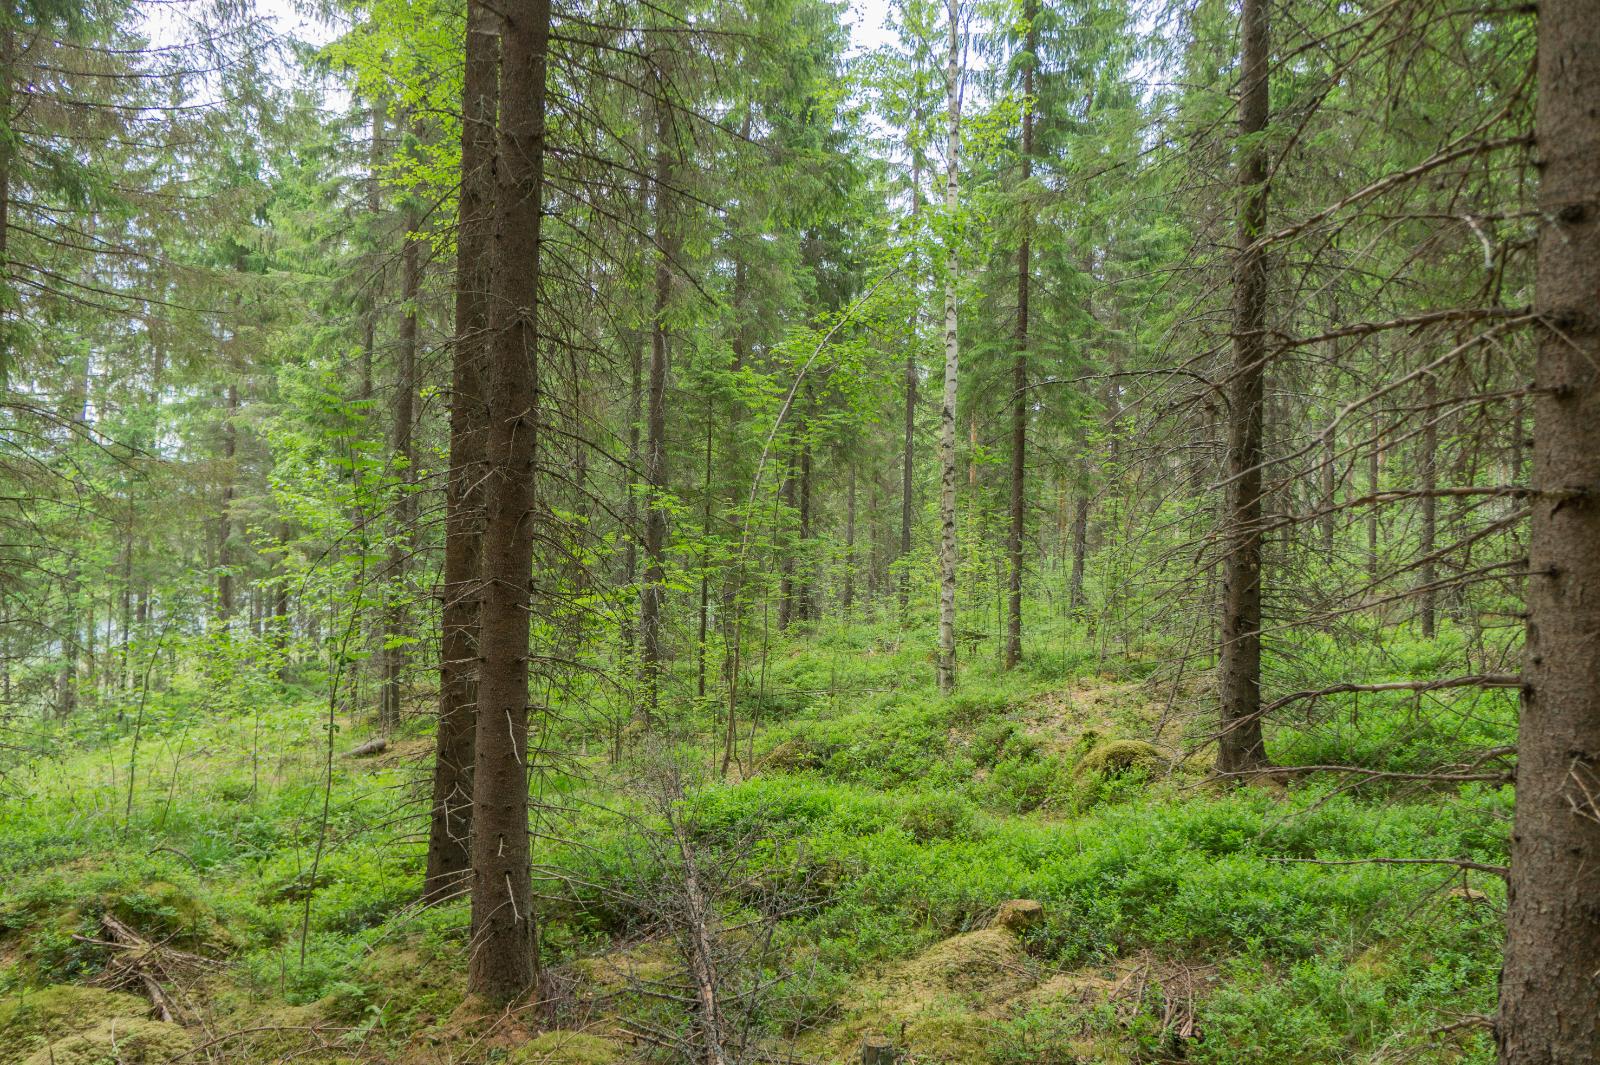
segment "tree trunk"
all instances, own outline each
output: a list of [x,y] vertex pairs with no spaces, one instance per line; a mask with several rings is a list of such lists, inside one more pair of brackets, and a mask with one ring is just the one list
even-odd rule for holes
[[[1009,513],[1007,548],[1007,616],[1003,666],[1011,670],[1022,658],[1022,554],[1025,525],[1025,478],[1028,411],[1027,376],[1027,353],[1029,341],[1029,293],[1031,262],[1031,208],[1023,204],[1022,235],[1017,252],[1017,305],[1014,344]],[[1032,105],[1037,46],[1037,0],[1027,0],[1024,13],[1028,26],[1025,42],[1026,56],[1023,83],[1024,94],[1021,136],[1021,174],[1022,196],[1027,198],[1033,148],[1033,120]]]
[[[222,475],[224,479],[219,510],[219,532],[217,566],[217,602],[218,620],[225,626],[235,611],[232,546],[232,509],[236,491],[237,428],[234,422],[239,409],[239,394],[237,384],[231,380],[226,389],[226,407],[222,430]],[[228,362],[236,368],[236,362],[230,358]]]
[[[938,690],[947,695],[954,690],[956,675],[955,629],[956,625],[956,411],[959,351],[957,286],[959,262],[957,238],[953,234],[947,238],[944,302],[945,361],[941,406],[940,461],[941,466],[939,642],[937,664]],[[945,209],[953,221],[959,206],[959,164],[963,78],[959,0],[948,0],[949,44],[946,71],[948,102]]]
[[645,571],[640,600],[640,642],[644,697],[637,710],[643,723],[650,724],[658,709],[662,651],[660,626],[665,587],[665,546],[667,529],[665,411],[669,351],[668,317],[672,292],[671,272],[677,249],[676,226],[671,216],[671,154],[674,149],[674,123],[670,106],[658,101],[656,108],[657,151],[654,177],[655,243],[659,250],[655,266],[644,466],[646,508],[644,537]]
[[857,467],[853,458],[848,464],[845,545],[845,569],[841,601],[841,605],[847,620],[853,605],[855,586],[856,552],[857,496]]
[[1499,1060],[1505,1065],[1591,1065],[1600,1060],[1600,1009],[1596,1008],[1596,974],[1600,972],[1600,679],[1594,657],[1600,638],[1600,502],[1600,327],[1594,298],[1600,284],[1600,138],[1600,23],[1591,0],[1547,0],[1539,9],[1536,151],[1541,164],[1536,300],[1541,328],[1535,370],[1532,519],[1528,589],[1529,620],[1524,665],[1505,959],[1500,983]]
[[481,651],[473,792],[474,805],[472,918],[468,990],[493,1003],[506,1003],[532,988],[538,977],[536,925],[533,911],[528,816],[527,732],[529,703],[530,577],[534,547],[533,488],[538,401],[537,348],[540,230],[545,140],[545,86],[550,17],[550,0],[509,0],[502,5],[503,65],[490,302],[491,342],[485,526],[482,544]]
[[1421,523],[1419,549],[1422,559],[1418,576],[1420,587],[1418,603],[1418,620],[1422,638],[1433,639],[1436,627],[1437,595],[1434,586],[1438,571],[1433,558],[1437,539],[1436,505],[1438,433],[1437,428],[1437,383],[1433,374],[1427,374],[1423,383],[1423,413],[1425,422],[1422,434],[1419,466]]
[[[910,335],[905,363],[905,398],[901,485],[901,519],[897,560],[901,566],[898,578],[898,590],[901,624],[906,625],[908,618],[910,585],[909,556],[911,551],[914,508],[914,466],[915,420],[918,397],[918,371],[916,355],[918,316],[914,310],[909,330]],[[914,228],[921,208],[921,178],[920,161],[913,148],[912,181],[912,224]]]
[[418,329],[417,303],[420,291],[422,242],[413,235],[422,222],[414,205],[403,212],[406,231],[402,252],[402,314],[397,344],[390,450],[391,475],[398,495],[393,506],[386,564],[386,607],[382,686],[380,694],[380,729],[387,734],[399,726],[401,714],[400,695],[407,657],[402,639],[408,630],[405,584],[409,558],[414,546],[417,504],[412,490],[415,482],[415,456],[413,450]]
[[446,485],[446,528],[441,625],[439,720],[432,785],[429,840],[423,898],[436,903],[459,891],[470,864],[471,803],[477,680],[479,572],[481,553],[486,416],[482,376],[489,339],[489,292],[495,184],[494,164],[500,49],[498,29],[488,8],[476,2],[469,7],[463,102],[462,182],[458,208],[455,332],[449,436],[450,464]]
[[1080,610],[1085,606],[1084,585],[1085,564],[1086,560],[1089,500],[1086,494],[1081,494],[1076,497],[1072,530],[1072,558],[1069,593],[1069,607],[1073,610]]
[[1242,0],[1240,137],[1245,140],[1238,175],[1241,197],[1234,275],[1234,332],[1228,420],[1228,479],[1219,688],[1221,712],[1217,769],[1225,773],[1251,769],[1266,763],[1260,715],[1263,398],[1266,357],[1265,318],[1268,279],[1264,253],[1254,244],[1264,230],[1267,206],[1267,161],[1264,149],[1253,140],[1266,129],[1268,121],[1269,26],[1266,0]]

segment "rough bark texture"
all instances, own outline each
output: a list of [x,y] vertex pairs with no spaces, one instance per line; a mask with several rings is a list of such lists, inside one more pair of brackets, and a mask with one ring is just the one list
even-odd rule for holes
[[[939,643],[937,661],[937,680],[940,691],[947,694],[954,689],[956,674],[955,628],[956,624],[956,413],[959,349],[957,284],[959,263],[957,241],[952,237],[946,251],[946,274],[944,298],[944,375],[941,405],[940,447],[941,483],[940,506],[940,552]],[[959,167],[962,90],[960,6],[957,0],[949,0],[949,46],[946,69],[948,103],[945,208],[953,218],[959,207]]]
[[494,146],[498,88],[499,37],[488,9],[476,3],[469,8],[463,104],[462,183],[459,205],[454,349],[450,422],[450,466],[446,486],[446,531],[441,618],[440,696],[424,894],[424,901],[436,902],[458,891],[470,864],[471,803],[477,672],[478,575],[481,558],[485,408],[481,377],[488,338],[488,271],[494,204]]
[[[1031,257],[1031,208],[1023,205],[1022,235],[1017,252],[1017,304],[1012,375],[1012,410],[1007,557],[1007,613],[1003,667],[1012,669],[1022,658],[1022,553],[1025,523],[1025,479],[1028,412],[1027,367]],[[1023,80],[1024,97],[1021,124],[1021,180],[1024,197],[1031,177],[1031,156],[1034,148],[1032,105],[1037,46],[1037,3],[1029,0],[1024,9],[1028,25],[1025,41],[1027,56]]]
[[491,1002],[507,1002],[527,991],[537,980],[536,929],[532,904],[528,800],[527,738],[529,701],[530,577],[534,546],[533,491],[538,396],[536,350],[547,49],[550,25],[550,0],[513,0],[502,6],[503,71],[491,267],[491,337],[486,522],[482,544],[481,649],[474,775],[472,930],[467,989]]
[[1540,7],[1536,149],[1541,168],[1536,303],[1542,326],[1536,363],[1532,486],[1536,489],[1530,542],[1529,617],[1524,666],[1506,945],[1497,1033],[1503,1065],[1594,1065],[1600,1058],[1600,683],[1595,650],[1600,647],[1600,201],[1600,23],[1593,0],[1549,0]]
[[1266,0],[1243,0],[1241,19],[1241,88],[1239,132],[1243,140],[1238,176],[1241,199],[1234,270],[1233,349],[1228,420],[1228,476],[1219,685],[1221,712],[1217,769],[1225,773],[1260,767],[1266,760],[1260,720],[1260,645],[1261,611],[1263,400],[1266,353],[1265,317],[1268,279],[1264,253],[1255,245],[1265,226],[1267,203],[1267,160],[1264,148],[1250,140],[1266,129],[1268,120],[1269,27]]

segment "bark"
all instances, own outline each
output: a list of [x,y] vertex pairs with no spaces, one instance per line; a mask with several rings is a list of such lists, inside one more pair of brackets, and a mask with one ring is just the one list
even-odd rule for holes
[[714,452],[712,421],[709,396],[704,444],[704,475],[702,489],[702,512],[699,589],[697,619],[697,696],[704,699],[706,693],[707,647],[709,620],[710,573],[710,549]]
[[[1031,208],[1023,204],[1022,233],[1017,252],[1017,306],[1014,341],[1015,352],[1012,370],[1012,411],[1007,554],[1007,614],[1003,666],[1011,670],[1022,658],[1022,553],[1025,524],[1025,480],[1028,413],[1027,370],[1032,223]],[[1027,0],[1024,13],[1028,23],[1025,44],[1027,56],[1023,80],[1024,95],[1021,136],[1021,172],[1022,194],[1025,198],[1031,175],[1031,156],[1034,149],[1032,105],[1037,46],[1037,1]]]
[[426,902],[439,902],[460,890],[470,865],[471,802],[477,679],[479,575],[483,513],[483,471],[486,423],[482,377],[489,336],[489,264],[494,206],[494,164],[500,45],[494,18],[485,6],[474,2],[468,12],[463,103],[462,182],[458,208],[455,323],[449,435],[450,464],[446,485],[446,528],[441,625],[439,721],[432,784],[429,838],[423,896]]
[[[917,316],[914,311],[909,329],[910,339],[905,364],[905,398],[901,484],[901,520],[897,560],[901,565],[898,581],[898,594],[902,626],[906,623],[909,604],[910,575],[908,561],[912,544],[912,527],[914,511],[914,474],[915,418],[918,399],[918,371],[916,353]],[[921,208],[921,177],[920,162],[913,149],[912,188],[912,224],[914,228]]]
[[[1378,576],[1379,556],[1379,543],[1378,506],[1368,506],[1366,519],[1367,553],[1366,565],[1369,582],[1375,582]],[[1368,455],[1367,469],[1368,495],[1375,497],[1379,492],[1381,447],[1378,415],[1373,416],[1374,430],[1374,440]]]
[[412,490],[415,478],[414,431],[418,326],[417,301],[420,293],[422,241],[413,236],[422,221],[413,205],[404,212],[405,237],[402,252],[402,312],[397,345],[390,447],[391,474],[399,494],[391,510],[391,525],[386,563],[386,609],[379,725],[386,732],[400,725],[400,692],[407,659],[405,647],[399,640],[408,631],[405,585],[408,563],[414,544],[417,505]]
[[845,547],[845,570],[841,601],[841,605],[847,616],[853,607],[855,588],[856,550],[857,498],[857,471],[856,464],[853,459],[848,465]]
[[506,1003],[527,991],[537,981],[536,924],[532,908],[527,761],[530,636],[530,576],[534,547],[533,492],[537,398],[537,347],[540,227],[545,141],[545,83],[550,20],[550,0],[510,0],[501,6],[503,70],[491,266],[489,416],[487,444],[486,519],[482,544],[481,651],[473,780],[472,929],[467,990],[491,1002]]
[[1089,501],[1087,495],[1079,495],[1075,502],[1072,532],[1072,562],[1070,576],[1069,605],[1072,610],[1080,610],[1085,606],[1084,585],[1085,564],[1086,560]]
[[[959,262],[957,242],[952,235],[946,251],[946,273],[944,299],[944,329],[945,351],[940,438],[941,491],[940,500],[940,583],[937,679],[940,692],[947,694],[954,690],[956,675],[955,629],[956,625],[956,410],[959,355],[957,285]],[[946,70],[948,102],[945,207],[952,220],[959,207],[959,165],[963,79],[959,0],[948,0],[949,42]]]
[[[1238,178],[1241,200],[1234,271],[1233,353],[1228,420],[1228,479],[1219,688],[1221,711],[1217,770],[1224,773],[1255,769],[1266,763],[1260,716],[1263,400],[1266,352],[1267,268],[1263,251],[1254,244],[1265,228],[1267,204],[1267,158],[1259,143],[1249,142],[1242,147]],[[1241,15],[1241,89],[1239,135],[1244,139],[1255,138],[1267,128],[1268,118],[1269,27],[1266,0],[1243,0]]]
[[1600,676],[1595,667],[1595,649],[1600,643],[1600,464],[1600,318],[1595,297],[1600,285],[1600,26],[1592,0],[1546,0],[1539,9],[1536,153],[1541,165],[1535,308],[1541,324],[1536,355],[1532,484],[1536,491],[1531,524],[1528,612],[1504,966],[1500,983],[1499,1060],[1505,1065],[1591,1065],[1600,1059],[1600,1009],[1595,1008],[1600,959]]
[[672,172],[670,159],[674,141],[674,123],[671,107],[658,101],[656,109],[657,150],[654,175],[655,243],[659,250],[655,266],[644,463],[646,506],[644,537],[645,571],[640,600],[640,646],[644,697],[637,709],[641,719],[647,725],[654,719],[658,707],[662,656],[661,617],[665,588],[665,547],[667,531],[666,481],[666,386],[670,353],[668,321],[672,291],[671,269],[678,249],[671,199]]
[[235,611],[232,546],[232,508],[236,493],[235,463],[237,451],[237,429],[235,421],[239,408],[239,394],[237,384],[230,381],[227,387],[225,415],[222,427],[222,475],[224,479],[219,509],[219,523],[216,590],[218,618],[225,625]]
[[1436,507],[1438,434],[1437,429],[1437,381],[1431,373],[1423,379],[1423,402],[1425,425],[1422,432],[1419,477],[1422,494],[1420,501],[1421,519],[1419,550],[1422,560],[1418,573],[1420,591],[1418,601],[1418,618],[1421,635],[1427,640],[1435,636],[1437,606],[1435,550],[1437,528]]

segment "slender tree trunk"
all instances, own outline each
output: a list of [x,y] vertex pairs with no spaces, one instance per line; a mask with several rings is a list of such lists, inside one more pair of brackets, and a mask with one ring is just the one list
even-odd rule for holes
[[799,546],[796,568],[796,581],[793,617],[802,620],[810,620],[814,617],[810,553],[809,549],[812,533],[812,459],[808,427],[802,423],[799,478],[797,489],[798,496]]
[[702,491],[702,514],[697,632],[697,696],[704,699],[706,693],[707,655],[707,642],[709,629],[710,563],[710,544],[712,513],[713,464],[714,459],[713,440],[713,419],[708,396],[704,446],[704,475]]
[[[898,593],[901,625],[908,624],[910,584],[909,557],[911,550],[914,513],[914,490],[915,420],[918,398],[918,370],[916,354],[918,315],[914,310],[909,329],[909,340],[905,364],[905,396],[901,482],[901,516],[897,560],[901,566],[898,578]],[[916,225],[921,206],[921,179],[920,160],[913,148],[912,185],[912,226]]]
[[[1379,509],[1375,503],[1367,508],[1366,526],[1367,544],[1367,571],[1369,583],[1377,581],[1379,562]],[[1375,496],[1379,490],[1381,447],[1379,417],[1373,414],[1373,439],[1367,462],[1367,489],[1369,495]]]
[[1437,567],[1432,557],[1435,551],[1437,535],[1436,504],[1438,435],[1437,426],[1437,381],[1431,373],[1423,381],[1423,403],[1425,424],[1422,432],[1419,477],[1422,494],[1420,501],[1421,519],[1419,550],[1423,560],[1419,568],[1418,618],[1421,635],[1426,639],[1432,639],[1436,633],[1437,595],[1434,586],[1437,576]]
[[1267,269],[1263,252],[1254,245],[1265,227],[1267,204],[1267,161],[1265,151],[1254,139],[1268,127],[1269,30],[1267,0],[1242,0],[1240,136],[1244,141],[1238,175],[1241,198],[1234,276],[1234,329],[1228,434],[1228,478],[1219,690],[1221,707],[1217,769],[1224,773],[1248,770],[1267,763],[1260,714],[1263,405],[1266,349]]
[[1085,606],[1084,585],[1085,564],[1086,560],[1089,500],[1086,494],[1079,494],[1075,501],[1072,529],[1072,557],[1069,593],[1069,607],[1073,610],[1080,610]]
[[[631,589],[638,580],[638,550],[640,538],[637,482],[642,470],[643,368],[642,335],[630,339],[630,375],[627,485],[624,516],[625,536],[624,565],[624,584]],[[625,654],[631,657],[635,649],[635,627],[629,612],[623,612],[621,637]]]
[[541,212],[545,142],[545,83],[550,20],[550,0],[507,0],[501,5],[503,62],[490,303],[491,342],[485,527],[482,541],[481,650],[473,779],[472,928],[467,990],[491,1002],[505,1003],[528,991],[538,981],[537,932],[533,903],[528,822],[528,748],[530,625],[530,577],[534,548],[533,490],[538,401],[537,350]]
[[[1022,658],[1022,623],[1023,543],[1025,527],[1025,481],[1028,409],[1029,292],[1031,268],[1031,207],[1023,203],[1022,236],[1017,253],[1017,305],[1014,344],[1009,513],[1007,548],[1007,616],[1003,666],[1012,669]],[[1028,25],[1025,41],[1027,55],[1023,81],[1024,96],[1021,137],[1021,177],[1022,197],[1027,198],[1033,149],[1033,101],[1037,45],[1037,1],[1027,0],[1024,13]]]
[[637,712],[646,725],[654,720],[658,708],[662,657],[661,618],[665,589],[665,549],[667,530],[666,477],[666,387],[670,354],[668,320],[672,291],[673,260],[677,259],[677,227],[672,214],[672,180],[671,155],[674,149],[674,119],[669,105],[658,101],[656,108],[657,150],[654,179],[655,241],[659,250],[655,265],[644,470],[646,501],[644,548],[646,561],[640,604],[641,664],[645,691]]
[[855,589],[856,552],[857,496],[857,465],[853,458],[848,464],[848,475],[846,513],[845,558],[845,570],[841,600],[842,608],[847,617],[852,609]]
[[219,531],[216,587],[218,620],[225,626],[235,612],[232,541],[233,532],[232,511],[236,490],[237,427],[235,421],[239,408],[239,394],[237,384],[231,381],[227,386],[225,414],[222,426],[222,475],[224,479],[219,510]]
[[495,186],[494,166],[500,43],[496,20],[487,7],[475,0],[469,7],[463,94],[462,179],[458,208],[454,358],[452,364],[450,423],[450,465],[446,485],[446,528],[441,626],[439,721],[432,784],[429,838],[423,900],[438,903],[461,889],[471,861],[470,846],[477,685],[479,577],[483,515],[483,474],[487,420],[482,375],[490,341],[488,293],[493,280],[490,268]]
[[420,292],[422,241],[413,235],[422,222],[413,205],[405,211],[406,234],[402,250],[402,315],[398,336],[390,448],[390,459],[398,495],[391,512],[391,526],[386,564],[386,607],[382,686],[380,694],[380,726],[386,734],[399,726],[401,715],[401,687],[408,657],[402,639],[408,630],[405,585],[409,558],[415,544],[416,504],[412,488],[415,482],[415,457],[413,448],[418,330],[418,300]]
[[[946,273],[944,299],[945,362],[941,408],[940,459],[941,468],[939,641],[936,678],[941,692],[947,694],[954,690],[956,675],[956,462],[956,410],[959,354],[957,289],[959,262],[957,238],[952,233],[946,251]],[[946,71],[948,102],[945,208],[952,221],[959,208],[959,182],[960,126],[964,74],[962,67],[960,0],[948,0],[949,44]]]
[[1600,462],[1600,319],[1595,310],[1600,281],[1600,28],[1593,0],[1546,0],[1539,10],[1536,150],[1541,166],[1536,302],[1541,327],[1535,369],[1532,520],[1528,586],[1529,619],[1524,664],[1505,958],[1500,984],[1499,1057],[1503,1065],[1591,1065],[1600,1060],[1600,1010],[1597,1006],[1597,976],[1600,972],[1600,676],[1594,655],[1600,644]]
[[779,591],[776,624],[778,631],[785,632],[794,616],[795,580],[795,546],[788,541],[789,514],[795,510],[796,496],[795,441],[796,431],[792,422],[788,433],[790,454],[785,463],[784,475],[778,493],[781,528],[786,534],[779,539],[781,551]]

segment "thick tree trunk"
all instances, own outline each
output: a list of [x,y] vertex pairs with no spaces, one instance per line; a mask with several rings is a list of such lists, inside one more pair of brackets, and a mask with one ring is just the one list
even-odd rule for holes
[[533,490],[538,399],[537,359],[540,229],[545,141],[545,83],[550,20],[550,0],[509,0],[501,5],[503,57],[490,310],[491,342],[485,526],[482,543],[481,654],[473,779],[474,821],[471,844],[473,877],[468,991],[496,1003],[508,1002],[533,987],[538,975],[536,923],[533,911],[528,816],[528,732],[530,632],[530,577],[534,546]]
[[1266,0],[1243,0],[1241,19],[1241,89],[1239,135],[1244,140],[1238,174],[1241,198],[1234,276],[1234,333],[1228,421],[1228,478],[1219,689],[1221,712],[1217,769],[1225,773],[1256,768],[1266,763],[1260,715],[1263,406],[1266,348],[1267,269],[1264,254],[1255,244],[1265,228],[1267,205],[1267,161],[1264,149],[1253,140],[1266,129],[1268,121],[1269,26]]
[[[1022,613],[1023,543],[1025,527],[1025,478],[1028,412],[1027,353],[1029,342],[1029,293],[1031,266],[1031,207],[1023,205],[1022,234],[1017,253],[1017,304],[1012,375],[1012,410],[1007,557],[1007,614],[1003,666],[1012,669],[1022,658]],[[1027,0],[1024,13],[1028,23],[1025,44],[1027,55],[1023,81],[1024,94],[1021,136],[1021,172],[1022,196],[1028,196],[1033,146],[1033,115],[1032,106],[1037,47],[1037,1]]]
[[645,571],[640,600],[640,647],[644,696],[638,707],[640,720],[649,725],[658,710],[662,657],[661,618],[665,589],[665,548],[667,529],[665,412],[668,365],[670,355],[668,321],[672,291],[671,273],[677,250],[676,226],[672,217],[670,156],[674,148],[674,123],[670,106],[658,102],[656,109],[657,152],[654,177],[655,241],[659,250],[655,266],[644,463],[646,506],[644,537]]
[[469,6],[463,102],[462,181],[458,209],[454,359],[452,366],[450,425],[450,465],[446,485],[446,528],[441,625],[439,720],[432,785],[429,839],[423,895],[426,902],[439,902],[460,890],[469,867],[477,680],[479,575],[481,552],[486,415],[482,377],[489,340],[489,292],[495,184],[494,165],[500,46],[496,20],[485,5],[475,2]]
[[1600,647],[1600,347],[1600,201],[1600,23],[1593,0],[1545,0],[1539,11],[1536,152],[1541,164],[1536,306],[1542,324],[1535,369],[1533,504],[1528,591],[1529,620],[1525,655],[1505,954],[1497,1035],[1502,1065],[1593,1065],[1600,1058],[1600,694],[1595,648]]
[[[944,330],[945,352],[940,435],[941,490],[940,501],[940,582],[937,671],[938,690],[948,695],[954,689],[956,677],[956,565],[957,561],[956,522],[956,412],[959,353],[957,284],[959,269],[958,244],[953,234],[948,238],[944,300]],[[959,180],[960,126],[963,85],[960,0],[948,0],[949,44],[946,71],[948,102],[945,206],[952,221],[959,208]]]

